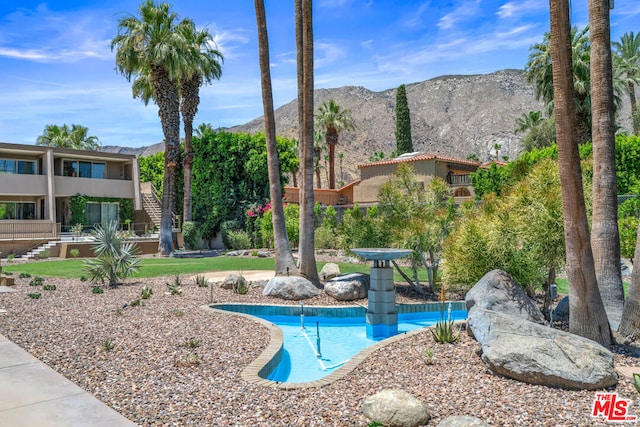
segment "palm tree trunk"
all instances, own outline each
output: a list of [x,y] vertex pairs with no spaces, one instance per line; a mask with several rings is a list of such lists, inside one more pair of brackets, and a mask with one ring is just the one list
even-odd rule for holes
[[183,221],[192,221],[192,175],[193,155],[192,144],[193,122],[185,120],[184,126],[185,132],[185,153],[183,161],[184,167],[184,187],[183,210]]
[[159,252],[165,256],[170,256],[173,251],[172,226],[172,216],[175,211],[176,195],[176,171],[180,154],[180,143],[179,139],[180,127],[179,97],[176,83],[171,80],[166,70],[161,67],[152,67],[151,72],[154,92],[165,139],[165,166],[161,207],[160,235],[159,240]]
[[634,266],[622,317],[619,328],[619,332],[622,336],[631,338],[633,340],[640,338],[640,222],[637,232],[637,239],[633,263]]
[[263,104],[264,110],[265,131],[267,155],[270,195],[272,207],[272,217],[274,233],[275,265],[275,275],[296,274],[297,270],[288,239],[286,229],[284,211],[282,200],[282,189],[279,166],[279,160],[276,142],[275,116],[274,114],[270,71],[268,38],[266,17],[264,5],[264,0],[255,0],[255,4],[258,32],[259,50]]
[[568,0],[550,0],[551,53],[554,59],[553,74],[553,83],[555,103],[554,111],[558,149],[558,161],[561,183],[566,252],[566,270],[569,283],[570,319],[570,331],[606,346],[611,345],[611,333],[603,303],[597,287],[593,256],[591,249],[582,182],[580,161],[575,131],[577,118],[574,100],[569,12]]
[[314,284],[319,285],[319,278],[315,258],[314,235],[314,200],[313,183],[314,161],[314,125],[313,121],[314,107],[314,97],[313,49],[312,0],[295,0],[296,14],[296,33],[298,68],[298,73],[302,72],[302,78],[298,77],[298,102],[303,104],[299,109],[299,125],[301,129],[301,140],[303,156],[301,167],[303,184],[300,195],[300,234],[299,253],[300,271],[302,275]]
[[614,114],[612,65],[610,35],[609,0],[589,0],[591,51],[590,71],[591,79],[592,132],[593,154],[593,207],[591,239],[597,281],[600,292],[609,320],[616,324],[620,322],[624,304],[624,295],[620,267],[620,245],[617,212],[617,184],[615,154],[615,121]]

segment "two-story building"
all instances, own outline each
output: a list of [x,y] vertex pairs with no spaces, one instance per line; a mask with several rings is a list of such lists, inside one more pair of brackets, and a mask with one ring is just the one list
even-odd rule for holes
[[24,247],[32,246],[35,241],[54,238],[72,225],[70,201],[74,195],[86,196],[88,201],[86,205],[86,224],[102,224],[114,220],[119,221],[118,203],[108,199],[130,199],[134,210],[142,210],[141,202],[138,163],[135,156],[94,151],[74,150],[41,146],[0,143],[0,244],[0,250],[7,250],[6,241],[12,241],[10,248],[18,252]]

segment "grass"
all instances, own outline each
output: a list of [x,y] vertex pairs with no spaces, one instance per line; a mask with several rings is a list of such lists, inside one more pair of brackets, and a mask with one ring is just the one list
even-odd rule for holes
[[[137,278],[183,275],[193,275],[206,272],[223,271],[233,272],[255,270],[274,270],[276,261],[272,258],[246,258],[221,256],[208,258],[142,258],[140,270],[132,277]],[[80,278],[84,274],[84,261],[77,259],[68,259],[64,260],[50,260],[2,267],[8,272],[27,273],[36,276],[67,278]],[[338,263],[341,273],[369,273],[371,266],[371,261],[362,264]],[[427,281],[427,275],[422,268],[419,275],[420,281]],[[394,280],[399,282],[403,281],[402,277],[394,269]],[[406,267],[405,272],[413,279],[413,273]],[[318,272],[325,263],[320,261],[318,265]]]
[[[569,287],[568,280],[564,278],[556,278],[557,290],[558,294],[564,295],[568,295],[569,293]],[[627,282],[623,282],[624,291],[625,295],[626,295],[628,291],[629,283]]]

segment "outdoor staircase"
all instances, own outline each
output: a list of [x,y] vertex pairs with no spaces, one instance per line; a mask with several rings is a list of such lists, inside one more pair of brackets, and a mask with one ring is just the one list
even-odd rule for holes
[[142,202],[143,208],[151,220],[154,225],[159,228],[161,221],[161,206],[156,196],[153,192],[145,193],[147,192],[142,192]]
[[35,259],[44,254],[51,249],[62,243],[73,242],[85,242],[94,240],[92,236],[79,236],[74,233],[68,232],[64,232],[59,234],[59,240],[52,240],[37,247],[33,249],[25,254],[21,256],[21,259],[28,260]]

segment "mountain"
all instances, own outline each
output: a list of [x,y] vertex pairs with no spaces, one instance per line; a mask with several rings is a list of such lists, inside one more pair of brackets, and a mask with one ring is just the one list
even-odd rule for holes
[[[463,158],[474,152],[482,160],[487,160],[495,154],[494,146],[500,144],[499,157],[515,158],[521,149],[522,134],[515,134],[515,119],[532,110],[542,110],[542,104],[535,99],[533,86],[527,83],[523,70],[503,70],[491,74],[444,76],[421,82],[406,85],[407,98],[411,117],[412,135],[414,150]],[[335,153],[344,153],[342,179],[340,175],[340,166],[336,164],[336,180],[350,181],[359,177],[356,164],[365,163],[374,152],[381,151],[387,156],[395,149],[395,104],[396,88],[375,92],[362,87],[348,86],[339,88],[316,90],[314,100],[316,109],[324,102],[332,98],[342,107],[350,110],[357,130],[342,132]],[[288,137],[297,137],[297,99],[275,110],[277,135]],[[230,131],[255,133],[263,130],[263,120],[261,116],[241,126],[231,127]]]

